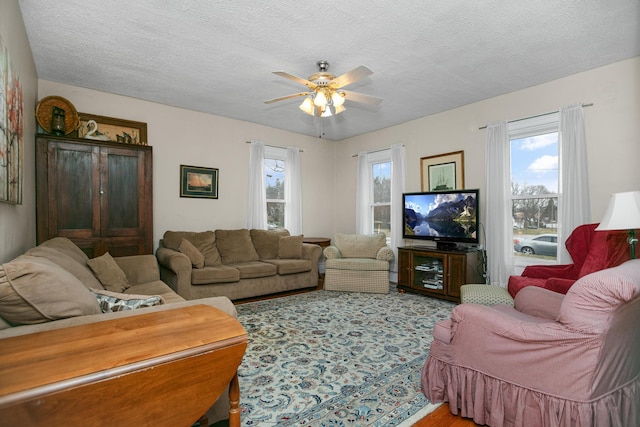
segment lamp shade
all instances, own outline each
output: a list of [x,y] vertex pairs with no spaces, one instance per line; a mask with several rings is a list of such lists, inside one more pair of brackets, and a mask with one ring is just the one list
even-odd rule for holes
[[632,192],[625,192],[612,194],[608,207],[602,220],[596,230],[628,230],[640,228],[640,191],[634,191]]

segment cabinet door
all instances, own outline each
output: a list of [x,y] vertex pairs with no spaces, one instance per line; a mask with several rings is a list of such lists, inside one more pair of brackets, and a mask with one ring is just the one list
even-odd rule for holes
[[460,287],[466,282],[466,255],[448,255],[448,278],[447,283],[448,291],[448,295],[458,298],[460,297]]
[[447,256],[433,252],[414,252],[413,256],[412,269],[413,279],[411,284],[411,288],[431,292],[438,294],[446,294],[446,284],[447,280],[445,275],[448,270],[447,263]]
[[59,236],[67,237],[71,239],[89,239],[100,234],[100,210],[98,194],[99,190],[99,176],[98,172],[99,152],[99,147],[52,141],[45,142],[47,156],[44,171],[39,171],[46,175],[46,189],[42,189],[38,196],[39,210],[44,217],[39,219],[46,221],[46,225],[38,237],[39,243],[52,237]]
[[412,254],[399,248],[398,253],[398,284],[409,287],[411,284],[411,274],[412,264],[411,262]]
[[107,249],[112,255],[119,256],[142,253],[151,253],[152,248],[148,248],[147,234],[151,221],[151,171],[147,169],[150,162],[150,152],[141,149],[102,147],[100,153],[101,160],[100,177],[100,191],[101,235],[106,238]]

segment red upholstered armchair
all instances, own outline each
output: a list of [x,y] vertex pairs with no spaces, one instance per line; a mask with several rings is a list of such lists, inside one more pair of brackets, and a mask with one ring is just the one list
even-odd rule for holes
[[527,286],[536,286],[551,290],[565,295],[576,280],[590,273],[604,269],[614,267],[630,259],[630,250],[627,242],[628,232],[624,231],[594,231],[598,224],[579,225],[571,234],[565,244],[574,264],[552,265],[537,265],[527,266],[520,276],[510,276],[508,283],[508,290],[511,296],[515,298],[516,294],[523,288]]

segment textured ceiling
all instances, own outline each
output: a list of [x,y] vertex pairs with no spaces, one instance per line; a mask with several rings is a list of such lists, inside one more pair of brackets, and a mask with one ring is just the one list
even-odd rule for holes
[[[472,1],[400,0],[395,2],[364,0],[309,2],[294,0],[209,1],[201,0],[19,0],[39,78],[104,91],[274,127],[303,134],[337,140],[369,132],[640,55],[640,0],[545,0],[506,2],[499,0]],[[262,101],[306,90],[304,86],[271,73],[282,70],[305,79],[316,71],[315,62],[323,58],[330,62],[330,71],[337,76],[363,64],[375,73],[351,85],[347,89],[385,99],[376,107],[347,101],[345,113],[329,118],[314,118],[299,111],[300,98],[267,105]]]

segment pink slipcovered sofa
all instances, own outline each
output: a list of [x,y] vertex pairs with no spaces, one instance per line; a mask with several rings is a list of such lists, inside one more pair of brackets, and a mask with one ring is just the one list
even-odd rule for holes
[[475,304],[460,304],[453,309],[451,319],[438,322],[435,327],[430,352],[422,373],[423,394],[434,403],[447,402],[452,413],[471,418],[477,423],[495,427],[506,426],[518,427],[557,426],[593,427],[640,426],[640,258],[616,267],[599,271],[582,277],[564,295],[535,286],[526,287],[516,295],[514,307],[505,305],[487,306]]
[[594,231],[599,224],[586,224],[576,227],[566,241],[565,245],[573,261],[573,264],[553,265],[535,265],[527,266],[520,276],[510,276],[508,283],[508,290],[511,296],[515,298],[516,294],[523,288],[527,286],[536,286],[552,290],[559,293],[566,294],[568,290],[579,278],[596,271],[616,266],[630,259],[629,243],[627,243],[628,231]]

